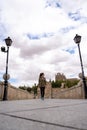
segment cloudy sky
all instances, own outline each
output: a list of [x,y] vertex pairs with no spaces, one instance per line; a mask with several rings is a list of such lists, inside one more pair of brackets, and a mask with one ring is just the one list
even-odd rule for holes
[[[54,80],[55,78],[55,74],[59,72],[65,74],[67,78],[71,78],[78,77],[78,75],[81,71],[78,49],[77,45],[74,43],[73,38],[74,38],[76,34],[78,34],[82,36],[81,42],[80,44],[82,57],[84,68],[85,75],[87,75],[87,45],[86,47],[87,41],[87,0],[0,0],[0,47],[5,46],[5,42],[4,39],[8,37],[9,35],[12,40],[13,41],[9,51],[9,64],[8,73],[10,74],[10,78],[9,82],[17,87],[21,85],[25,85],[32,86],[33,84],[38,82],[38,77],[40,72],[44,72],[47,80]],[[6,59],[6,53],[4,53],[0,51],[0,81],[3,81],[3,74],[5,73]]]

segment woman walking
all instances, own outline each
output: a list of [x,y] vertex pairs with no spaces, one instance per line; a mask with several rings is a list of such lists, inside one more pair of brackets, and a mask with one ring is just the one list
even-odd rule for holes
[[45,91],[46,84],[46,80],[44,76],[44,73],[40,73],[39,78],[39,85],[40,89],[41,99],[44,99]]

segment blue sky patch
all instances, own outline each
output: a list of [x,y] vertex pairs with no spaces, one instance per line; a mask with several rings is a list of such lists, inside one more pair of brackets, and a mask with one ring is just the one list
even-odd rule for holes
[[3,24],[1,22],[0,25],[0,40],[2,40],[3,41],[5,37],[6,31],[6,30]]
[[79,11],[78,11],[74,13],[69,12],[71,13],[68,13],[68,15],[72,20],[77,21],[81,21],[83,23],[87,23],[87,17],[83,16],[82,17]]
[[[17,83],[18,81],[18,80],[14,78],[10,78],[8,81],[12,84],[13,83]],[[3,73],[0,72],[0,81],[4,81],[3,77]]]
[[0,72],[0,81],[4,80],[3,79],[3,74],[4,73]]
[[69,75],[71,78],[75,78],[75,75],[77,74],[73,74]]
[[54,0],[47,0],[46,3],[46,7],[50,7],[61,8],[61,4],[60,1]]
[[67,33],[71,30],[76,28],[74,26],[70,26],[70,27],[61,28],[60,31],[60,32],[65,33]]
[[54,35],[54,33],[47,33],[37,34],[33,34],[29,33],[28,35],[27,33],[27,37],[32,40],[38,40],[38,39],[50,37]]
[[29,39],[31,39],[35,40],[40,39],[38,35],[28,34],[27,35]]
[[74,13],[70,12],[68,14],[69,17],[75,21],[77,21],[81,19],[81,16],[79,11],[78,11]]
[[74,54],[76,52],[73,50],[65,50],[71,54]]
[[10,78],[12,79],[9,79],[9,82],[13,83],[17,83],[18,81],[18,80],[14,78]]
[[73,49],[67,49],[66,51],[70,53],[70,54],[74,54],[75,52],[75,50]]

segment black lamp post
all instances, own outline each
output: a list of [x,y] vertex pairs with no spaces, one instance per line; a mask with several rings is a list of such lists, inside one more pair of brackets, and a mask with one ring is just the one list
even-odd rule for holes
[[12,43],[12,39],[11,41],[10,37],[9,37],[5,39],[5,42],[7,46],[7,51],[4,46],[2,48],[1,46],[1,51],[7,53],[6,64],[6,71],[3,77],[4,79],[4,88],[3,101],[6,100],[7,100],[7,93],[8,81],[9,77],[10,79],[8,72],[8,63],[9,49],[9,45],[10,47]]
[[86,80],[84,74],[83,64],[82,59],[80,48],[81,36],[77,34],[76,35],[74,38],[74,42],[78,45],[79,54],[81,66],[82,73],[82,77],[84,89],[85,98],[87,98],[87,91]]

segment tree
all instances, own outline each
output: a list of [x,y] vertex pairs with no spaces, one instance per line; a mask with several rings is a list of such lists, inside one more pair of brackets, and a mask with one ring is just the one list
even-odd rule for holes
[[71,87],[77,84],[79,81],[78,79],[71,80],[69,79],[65,79],[67,80],[62,81],[64,80],[53,81],[51,82],[52,88],[60,88],[62,83],[64,83],[66,87],[70,88]]
[[26,87],[25,85],[23,86],[19,86],[20,89],[25,90],[29,92],[33,91],[32,90],[31,87]]
[[76,79],[74,80],[68,80],[67,78],[66,82],[66,86],[69,88],[73,86],[78,85],[76,84],[80,81]]
[[37,95],[37,88],[36,84],[32,87],[32,91],[34,92],[34,95]]
[[23,86],[19,86],[20,89],[25,90],[27,89],[25,85]]
[[52,81],[51,83],[52,85],[52,88],[60,88],[61,86],[62,81],[61,80],[59,81],[54,81],[56,82]]
[[27,87],[27,91],[31,93],[32,89],[31,87]]

